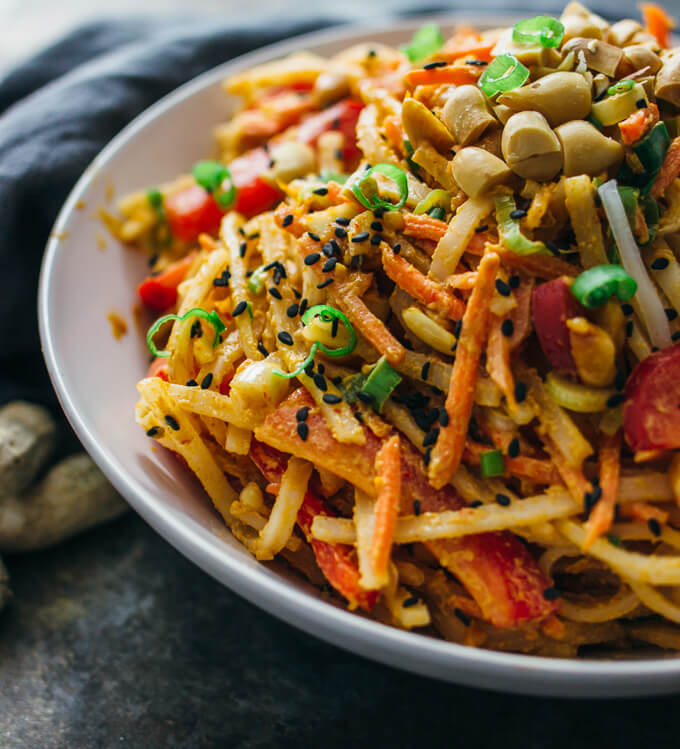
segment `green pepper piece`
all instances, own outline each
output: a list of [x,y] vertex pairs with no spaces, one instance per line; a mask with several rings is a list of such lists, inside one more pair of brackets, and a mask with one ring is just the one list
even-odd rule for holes
[[395,388],[398,386],[402,379],[400,375],[394,370],[384,357],[381,357],[369,374],[360,392],[370,395],[372,399],[372,405],[379,412],[381,412],[385,402]]
[[573,282],[570,289],[575,298],[587,309],[592,309],[602,306],[615,294],[621,302],[627,301],[633,297],[637,290],[637,283],[625,270],[622,266],[613,264],[596,266],[580,274]]
[[505,53],[496,57],[487,67],[479,80],[478,85],[490,99],[499,93],[509,91],[521,87],[529,77],[530,71],[513,55]]
[[518,220],[512,218],[511,214],[516,208],[515,199],[510,195],[505,194],[496,196],[494,200],[496,213],[496,217],[500,239],[506,248],[520,255],[542,253],[550,253],[545,244],[541,242],[530,240],[522,234]]
[[663,164],[667,150],[671,141],[666,126],[663,122],[658,122],[645,137],[633,146],[633,150],[640,160],[646,172],[650,182],[653,182]]
[[516,23],[513,28],[512,40],[516,43],[523,44],[539,44],[545,48],[557,48],[561,45],[565,31],[564,25],[558,20],[549,16],[536,16]]

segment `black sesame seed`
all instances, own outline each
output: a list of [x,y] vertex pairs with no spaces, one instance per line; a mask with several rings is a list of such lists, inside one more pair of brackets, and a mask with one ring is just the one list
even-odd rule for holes
[[159,426],[154,426],[152,427],[146,431],[146,435],[149,437],[153,437],[158,434],[161,430]]
[[459,608],[457,606],[454,610],[455,615],[465,626],[469,626],[471,622],[470,618]]
[[363,264],[364,259],[365,255],[363,254],[356,254],[351,257],[350,266],[354,270],[359,269]]
[[434,61],[426,64],[422,67],[426,70],[428,70],[436,68],[444,67],[448,64],[447,63],[446,61]]
[[204,376],[204,377],[201,382],[200,386],[203,390],[207,389],[211,386],[213,379],[213,373],[209,373]]
[[325,367],[322,362],[317,365],[317,370],[320,374],[324,374],[325,372]]
[[496,503],[502,506],[509,506],[511,502],[510,497],[502,493],[498,493],[495,497]]
[[322,246],[322,253],[327,257],[332,257],[334,254],[334,250],[329,241]]
[[671,340],[676,343],[679,339],[680,341],[680,331],[675,331],[671,336]]
[[342,377],[338,376],[336,376],[331,378],[331,380],[336,387],[339,387],[342,382]]
[[271,296],[278,300],[281,300],[282,298],[281,292],[275,287],[270,287],[268,291]]
[[456,323],[454,331],[454,336],[459,339],[462,329],[463,322],[462,318],[461,318],[456,321]]
[[488,224],[484,224],[475,228],[475,233],[482,233],[488,230],[489,226]]
[[633,314],[633,309],[632,305],[628,303],[625,303],[621,305],[621,307],[622,313],[626,316]]
[[659,537],[661,534],[661,527],[659,521],[655,518],[650,518],[647,522],[648,527],[650,531],[655,537]]
[[190,379],[186,381],[185,385],[188,387],[194,387],[198,386],[198,382],[194,379]]
[[370,234],[366,231],[365,231],[355,235],[351,240],[352,243],[360,243],[365,241],[369,239]]
[[203,333],[201,325],[200,320],[196,319],[192,324],[190,331],[190,338],[201,338]]
[[375,221],[371,222],[370,227],[373,231],[380,232],[384,231],[383,230],[383,224],[379,221]]
[[602,495],[602,489],[598,482],[590,493],[591,499],[593,504],[597,503],[601,499]]
[[323,394],[323,401],[328,404],[334,405],[342,402],[342,398],[335,394],[329,393]]
[[245,242],[241,242],[239,246],[239,254],[242,259],[245,255],[247,248],[247,243]]
[[259,341],[257,346],[257,350],[266,358],[269,354],[268,350],[265,347],[261,341]]
[[320,390],[325,391],[327,390],[327,384],[323,375],[317,373],[313,375],[313,380],[315,384]]
[[246,310],[247,306],[247,302],[242,300],[237,303],[233,310],[232,315],[234,317],[238,316]]
[[156,263],[158,260],[158,253],[154,253],[148,260],[148,266],[152,268]]
[[296,420],[299,422],[304,421],[308,418],[309,412],[309,407],[305,406],[300,408],[296,413]]
[[331,277],[316,286],[317,289],[321,290],[325,288],[331,284],[334,280],[335,279]]
[[350,219],[346,217],[340,217],[336,218],[335,223],[341,226],[347,227],[350,223]]
[[510,442],[507,449],[507,453],[510,458],[515,458],[519,456],[520,452],[520,445],[518,437],[514,437]]
[[428,360],[422,365],[421,372],[421,380],[426,381],[428,377],[431,364]]
[[313,194],[324,196],[328,194],[328,189],[324,187],[322,187],[314,190],[313,189]]
[[415,516],[419,516],[421,511],[420,501],[416,499],[416,500],[413,501],[413,511]]
[[512,337],[514,330],[514,325],[512,319],[505,319],[501,325],[501,330],[502,334],[506,337]]
[[307,233],[308,237],[314,241],[314,242],[318,242],[320,241],[320,237],[316,234],[308,231]]
[[665,313],[668,320],[671,321],[675,320],[678,316],[678,314],[676,310],[672,308],[665,308]]
[[508,282],[511,289],[516,289],[519,287],[520,283],[520,279],[519,275],[511,275]]
[[598,102],[605,98],[606,97],[608,88],[606,87],[595,97],[594,97],[593,101]]
[[636,106],[638,109],[642,109],[647,107],[646,99],[642,98],[636,101]]
[[403,605],[402,603],[403,608],[409,608],[415,606],[419,601],[418,597],[414,596],[412,596],[404,600]]
[[293,344],[293,339],[290,333],[286,331],[280,331],[277,335],[278,340],[285,345],[292,346]]
[[329,272],[334,270],[337,263],[337,258],[333,257],[326,260],[322,267],[322,272]]
[[373,397],[370,393],[361,391],[357,393],[357,398],[364,403],[370,405],[373,401]]
[[630,320],[626,322],[625,331],[627,337],[631,337],[633,334],[634,325],[633,327],[633,321]]
[[510,218],[515,219],[519,219],[523,218],[527,215],[527,211],[522,209],[514,209],[514,210],[510,212]]
[[294,218],[292,214],[288,214],[283,218],[282,222],[282,226],[285,227],[289,226],[293,222]]
[[423,460],[426,466],[430,466],[429,465],[431,458],[431,454],[432,448],[428,447],[425,452],[423,456]]
[[658,257],[651,263],[651,268],[655,270],[662,270],[668,267],[669,263],[668,259],[664,257]]
[[616,393],[608,398],[605,405],[609,408],[614,408],[622,404],[625,399],[625,395],[622,393]]
[[448,426],[450,420],[449,415],[445,407],[441,407],[439,414],[439,422],[442,427]]
[[336,337],[338,332],[339,326],[339,319],[337,318],[333,318],[333,320],[331,324],[331,337],[334,338]]
[[380,206],[374,209],[373,208],[373,213],[374,217],[378,219],[382,219],[383,218],[386,211],[386,209]]
[[180,427],[176,419],[171,415],[165,415],[164,419],[168,426],[175,431],[179,431]]
[[523,402],[526,398],[527,394],[527,387],[525,383],[521,382],[517,382],[515,386],[514,393],[516,402],[519,403]]
[[300,304],[294,303],[287,308],[286,313],[289,318],[293,318],[297,316],[299,309],[299,305]]
[[551,586],[543,590],[543,595],[545,599],[550,601],[555,600],[561,596],[561,592],[556,586]]
[[547,249],[554,255],[559,255],[559,251],[558,246],[554,242],[546,240],[544,243]]
[[437,426],[425,435],[422,445],[424,447],[428,447],[435,444],[438,438],[440,430]]
[[304,261],[304,265],[309,266],[314,265],[321,257],[320,252],[313,252],[305,256]]
[[309,433],[309,426],[303,421],[297,422],[297,433],[301,440],[306,441],[308,437]]
[[353,413],[354,418],[361,423],[363,423],[363,415],[358,411],[354,412]]
[[347,230],[340,226],[336,226],[334,230],[334,233],[337,238],[345,238],[347,235]]
[[469,508],[473,508],[474,509],[479,507],[483,505],[483,502],[478,500],[473,500],[475,501],[470,502],[468,506]]
[[370,245],[373,246],[379,246],[382,241],[384,241],[384,237],[379,234],[375,234],[371,237],[370,241]]
[[457,340],[451,347],[450,351],[452,352],[452,353],[456,351],[458,343]]
[[614,383],[616,388],[621,391],[624,388],[626,380],[626,374],[624,370],[620,369],[617,372]]
[[302,298],[299,305],[299,314],[302,316],[306,310],[308,306],[308,302],[307,298]]
[[395,254],[399,254],[401,250],[401,244],[397,242],[392,247],[392,249]]
[[304,371],[306,375],[311,377],[313,375],[314,371],[314,361],[311,361],[310,363],[305,366]]
[[497,279],[495,283],[496,289],[501,296],[508,297],[511,293],[511,289],[509,285],[501,279]]

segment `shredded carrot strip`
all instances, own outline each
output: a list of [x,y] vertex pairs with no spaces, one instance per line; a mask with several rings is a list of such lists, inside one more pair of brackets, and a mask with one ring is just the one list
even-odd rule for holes
[[646,523],[650,520],[656,520],[661,524],[667,523],[670,514],[660,508],[644,502],[635,502],[626,505],[622,505],[619,510],[619,514],[623,517],[639,520]]
[[479,67],[475,66],[454,65],[450,66],[430,69],[421,69],[408,72],[404,77],[404,82],[407,87],[412,88],[421,85],[453,85],[476,84],[482,72]]
[[401,120],[399,115],[392,115],[385,118],[384,123],[385,134],[390,144],[395,148],[401,150],[403,147],[404,136],[401,126]]
[[462,58],[478,60],[490,62],[492,58],[491,53],[497,41],[475,41],[473,38],[466,43],[462,43],[459,47],[445,47],[443,52],[437,54],[437,58],[445,61],[451,63]]
[[372,539],[371,552],[374,573],[381,587],[387,584],[389,577],[389,564],[395,529],[401,501],[401,452],[400,439],[398,435],[394,435],[384,443],[376,455],[375,464],[376,476],[375,480],[377,495],[375,506],[375,521]]
[[344,191],[343,186],[332,180],[325,185],[328,191],[326,196],[329,202],[333,205],[337,205],[343,203],[352,202],[352,199],[348,197]]
[[486,367],[490,377],[498,386],[505,397],[511,409],[516,409],[516,404],[514,393],[514,378],[510,364],[510,351],[507,337],[502,334],[501,327],[503,319],[495,315],[491,315],[489,334],[486,352]]
[[336,282],[332,287],[331,294],[334,302],[348,318],[357,329],[379,352],[385,356],[391,365],[398,365],[403,359],[405,355],[405,348],[389,331],[383,322],[371,312],[361,299],[353,291],[349,284]]
[[636,451],[633,459],[635,463],[642,463],[649,462],[665,458],[668,454],[669,451],[664,449],[651,449],[649,450],[644,450]]
[[676,26],[673,20],[660,5],[653,3],[641,3],[640,7],[646,30],[655,36],[659,44],[663,48],[668,48],[670,44],[670,32]]
[[426,305],[434,308],[440,313],[451,319],[456,320],[462,317],[465,306],[463,302],[457,298],[439,283],[421,273],[403,257],[396,255],[387,244],[383,244],[382,256],[384,269],[389,278],[406,292]]
[[448,223],[424,214],[405,213],[403,217],[404,221],[404,227],[403,231],[407,235],[435,241],[439,241],[448,228]]
[[651,188],[651,195],[656,198],[660,197],[680,173],[680,136],[672,140],[668,149],[662,166],[660,172]]
[[[278,227],[283,229],[298,238],[304,234],[307,230],[305,225],[301,220],[305,212],[304,206],[298,206],[294,207],[284,202],[282,202],[274,213],[274,219]],[[293,221],[284,225],[284,221],[289,216],[293,216]]]
[[644,136],[659,120],[659,110],[657,104],[651,103],[647,107],[637,110],[624,120],[618,124],[624,144],[628,145],[632,144]]
[[266,493],[271,494],[275,496],[279,494],[281,483],[270,483],[266,485],[265,490]]
[[[520,455],[516,458],[504,457],[504,461],[507,475],[514,476],[531,480],[538,484],[554,484],[560,482],[560,476],[550,460],[534,458]],[[476,466],[480,464],[480,453],[490,450],[488,446],[467,439],[463,455],[463,459],[466,464]]]
[[621,429],[613,435],[605,435],[602,440],[599,457],[600,481],[602,496],[593,509],[586,524],[586,538],[583,544],[583,551],[589,549],[592,543],[608,531],[612,524],[614,519],[620,472],[620,455],[622,440]]
[[[519,255],[498,245],[493,244],[493,251],[499,255],[503,263],[525,271],[542,279],[551,279],[566,275],[572,277],[578,275],[578,268],[557,257],[539,254],[527,255]],[[492,242],[487,235],[481,234],[474,236],[466,248],[466,252],[475,255],[483,255],[486,242]]]
[[445,405],[449,416],[449,424],[441,428],[439,438],[433,449],[429,466],[429,481],[436,488],[441,488],[448,482],[459,466],[463,453],[473,403],[480,358],[485,343],[489,313],[489,305],[495,289],[494,283],[500,263],[499,256],[491,251],[483,257],[479,265],[477,283],[472,292],[465,311],[449,388]]
[[545,449],[551,457],[554,465],[567,488],[576,502],[583,503],[585,498],[586,493],[592,491],[592,485],[587,479],[580,468],[568,465],[562,457],[554,442],[546,435],[541,435]]

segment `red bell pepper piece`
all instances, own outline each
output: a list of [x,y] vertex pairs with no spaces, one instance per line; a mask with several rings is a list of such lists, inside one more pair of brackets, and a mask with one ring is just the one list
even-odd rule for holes
[[[329,582],[341,595],[347,599],[352,607],[358,606],[369,612],[377,602],[378,591],[365,591],[359,584],[360,575],[357,564],[354,551],[350,546],[328,543],[311,538],[311,528],[314,517],[319,515],[334,516],[335,514],[322,499],[310,490],[306,495],[297,517],[297,522],[312,547],[319,567]],[[278,450],[256,440],[251,441],[250,456],[269,482],[275,484],[280,483],[287,461],[286,456]]]
[[626,398],[623,408],[623,421],[626,438],[633,450],[674,449],[680,447],[680,359],[680,342],[645,358],[634,369],[626,384],[625,390]]
[[570,290],[570,279],[559,278],[536,286],[533,291],[531,304],[534,326],[542,349],[547,359],[554,368],[575,373],[576,367],[570,347],[569,329],[566,324],[568,319],[582,315],[585,311]]
[[[461,538],[431,542],[427,545],[444,566],[460,580],[480,607],[485,618],[499,628],[515,627],[525,622],[547,618],[559,608],[558,602],[545,600],[543,592],[550,584],[523,543],[508,531],[467,536]],[[258,431],[258,438],[334,472],[368,492],[375,476],[374,461],[382,442],[365,428],[366,444],[362,446],[342,444],[335,439],[321,414],[311,410],[306,421],[313,439],[302,441],[297,434],[296,412],[303,406],[313,407],[313,400],[303,388],[293,393],[269,415]],[[421,455],[406,440],[402,440],[402,514],[411,514],[415,499],[420,503],[420,512],[437,512],[460,508],[465,504],[449,485],[438,491],[429,484]],[[258,465],[275,462],[275,449],[267,447],[260,462],[250,453]],[[264,474],[272,482],[280,480],[280,474]]]
[[184,241],[191,242],[195,240],[201,232],[215,233],[219,227],[222,217],[222,212],[212,195],[201,186],[197,184],[167,196],[164,200],[164,208],[168,223],[173,236]]
[[343,148],[343,159],[347,162],[351,163],[359,156],[360,152],[356,143],[356,127],[360,111],[363,107],[363,103],[355,99],[347,98],[326,109],[314,114],[311,114],[302,121],[298,129],[297,135],[298,141],[312,145],[316,145],[320,135],[331,130],[335,130],[343,134],[345,141]]
[[147,277],[138,287],[137,291],[144,305],[155,312],[162,313],[176,303],[178,285],[183,281],[195,259],[196,253],[190,254],[170,265],[163,271],[157,275]]
[[233,182],[237,189],[237,196],[233,207],[238,212],[249,218],[272,207],[281,197],[281,191],[261,177],[269,169],[270,157],[264,148],[256,148],[234,159],[229,166]]

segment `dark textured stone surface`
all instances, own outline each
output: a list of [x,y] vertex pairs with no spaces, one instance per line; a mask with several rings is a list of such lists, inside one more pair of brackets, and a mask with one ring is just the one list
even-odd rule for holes
[[497,746],[507,749],[570,749],[596,747],[677,747],[677,698],[593,702],[542,700],[488,693],[434,682],[368,662],[302,634],[245,603],[180,556],[138,518],[132,515],[51,551],[8,559],[16,597],[12,607],[0,615],[0,745],[3,749],[69,747],[237,747],[245,749],[272,747],[410,747],[459,745],[469,749]]

